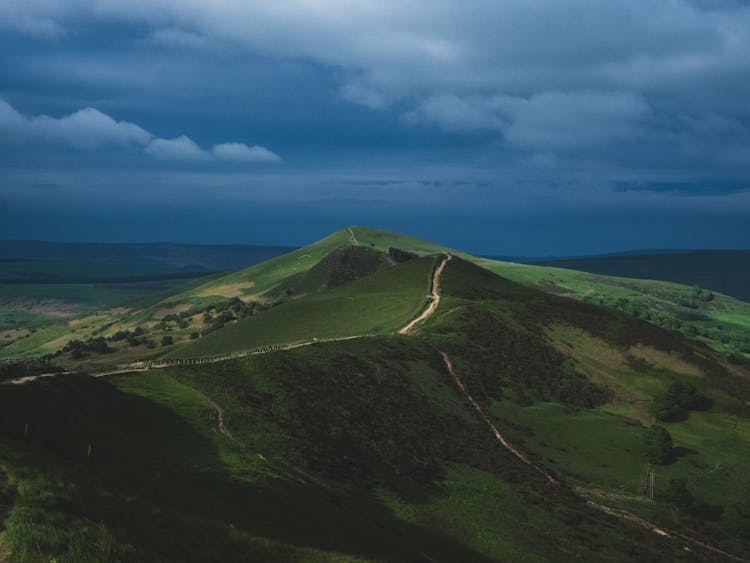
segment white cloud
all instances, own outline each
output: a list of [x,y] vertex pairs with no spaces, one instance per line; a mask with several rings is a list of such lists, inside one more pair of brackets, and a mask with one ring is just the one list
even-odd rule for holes
[[[750,5],[742,0],[610,0],[601,3],[588,0],[505,0],[499,3],[482,0],[413,0],[406,2],[375,2],[371,0],[221,0],[210,2],[171,0],[65,0],[0,0],[0,24],[33,34],[33,26],[23,22],[40,22],[36,28],[63,29],[117,22],[149,29],[153,41],[179,48],[214,49],[218,45],[235,51],[285,60],[301,60],[331,69],[340,81],[337,96],[352,103],[375,109],[398,108],[410,123],[434,123],[449,131],[494,131],[515,147],[550,152],[628,142],[657,131],[649,113],[660,113],[658,127],[669,130],[684,126],[677,116],[717,114],[746,123],[750,116],[750,81]],[[106,78],[129,84],[138,78],[116,67]],[[111,65],[104,65],[94,73],[98,81]]]
[[[639,84],[653,92],[667,87],[678,93],[686,81],[697,85],[718,71],[727,80],[750,68],[746,53],[750,43],[750,6],[738,0],[653,0],[649,2],[570,0],[506,0],[502,2],[438,0],[415,0],[408,2],[374,2],[370,0],[224,0],[212,2],[173,0],[67,0],[59,3],[46,0],[0,0],[0,21],[23,31],[25,21],[50,22],[44,25],[64,27],[97,20],[118,20],[152,26],[154,39],[175,45],[210,48],[219,43],[275,57],[304,59],[344,69],[342,97],[368,106],[413,96],[425,97],[447,91],[461,96],[506,93],[528,97],[535,92],[578,89],[619,90],[633,80],[628,70],[637,64]],[[703,88],[720,88],[715,80]]]
[[546,92],[528,98],[505,96],[475,97],[462,98],[447,94],[432,97],[422,101],[415,110],[406,115],[411,123],[431,123],[450,131],[469,131],[494,130],[502,133],[506,142],[514,146],[539,151],[553,151],[602,147],[636,138],[643,129],[644,123],[651,115],[650,107],[640,96],[619,92],[596,92],[585,91],[568,93]]
[[279,155],[260,145],[250,146],[238,142],[216,144],[210,151],[203,149],[185,134],[171,139],[159,138],[136,124],[125,121],[117,121],[108,115],[93,108],[85,108],[59,118],[43,115],[27,117],[0,98],[0,141],[8,143],[22,143],[31,140],[39,140],[83,150],[92,150],[106,147],[142,149],[147,154],[161,159],[191,161],[229,161],[253,163],[281,162]]
[[144,152],[152,156],[163,159],[174,160],[187,160],[194,161],[207,160],[211,158],[211,154],[200,148],[200,146],[187,136],[183,135],[172,139],[166,139],[158,138],[154,139],[144,148]]
[[50,141],[81,149],[93,149],[105,146],[142,146],[150,140],[152,135],[137,125],[126,121],[116,121],[109,116],[93,108],[84,108],[69,115],[58,118],[43,115],[27,117],[18,112],[4,100],[0,100],[0,137],[11,142],[22,142],[30,138]]
[[126,121],[116,121],[109,116],[93,108],[85,108],[60,118],[55,118],[44,115],[33,117],[27,122],[32,133],[43,138],[63,143],[73,147],[85,149],[94,149],[102,146],[113,145],[121,146],[144,145],[152,138],[151,134],[137,125]]
[[380,109],[385,107],[388,102],[387,97],[381,92],[365,85],[358,81],[353,81],[346,84],[341,88],[340,93],[342,98],[350,102],[368,107],[372,109]]
[[481,98],[462,98],[452,94],[440,94],[426,99],[419,103],[416,109],[406,115],[408,123],[417,124],[422,122],[435,124],[446,130],[451,131],[500,130],[503,124],[500,116],[493,106],[491,99]]
[[538,150],[594,149],[635,139],[643,130],[643,124],[651,114],[649,106],[638,96],[626,93],[588,92],[563,93],[548,92],[533,96],[527,100],[507,98],[495,101],[498,109],[508,117],[508,124],[503,129],[506,140],[513,145]]
[[262,146],[249,146],[242,143],[223,143],[214,145],[212,152],[215,157],[220,160],[243,162],[280,162],[281,158],[275,153]]

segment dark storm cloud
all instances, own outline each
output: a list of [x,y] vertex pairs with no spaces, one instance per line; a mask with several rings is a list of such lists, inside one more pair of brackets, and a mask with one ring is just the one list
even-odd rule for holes
[[[698,231],[685,227],[663,210],[677,204],[683,216],[736,225],[735,215],[750,212],[745,189],[750,173],[750,6],[742,0],[624,0],[455,1],[373,2],[362,0],[215,1],[123,0],[0,0],[0,170],[12,205],[34,181],[76,186],[60,205],[79,205],[105,186],[127,192],[131,206],[167,200],[180,190],[208,198],[204,208],[233,209],[232,202],[278,202],[280,211],[315,201],[329,201],[341,223],[352,223],[362,201],[376,208],[419,203],[423,222],[457,213],[502,216],[509,209],[537,224],[564,226],[566,218],[577,218],[556,237],[578,244],[582,217],[610,217],[621,238],[631,231],[624,216],[657,218],[661,209],[674,232],[694,242]],[[748,241],[749,229],[716,230]],[[489,220],[475,222],[488,232],[507,232]],[[280,166],[254,167],[242,164],[278,162]],[[7,181],[21,173],[30,177],[22,183]],[[80,166],[90,169],[81,186]],[[385,227],[387,213],[377,219]]]

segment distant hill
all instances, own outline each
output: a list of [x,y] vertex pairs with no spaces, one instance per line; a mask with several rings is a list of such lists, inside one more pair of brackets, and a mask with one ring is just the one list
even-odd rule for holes
[[750,250],[702,250],[698,251],[592,257],[534,261],[537,265],[557,267],[603,275],[643,279],[650,279],[674,282],[687,285],[696,285],[746,301],[750,302]]
[[92,243],[60,243],[40,241],[7,241],[0,241],[0,332],[22,325],[27,327],[48,321],[52,318],[71,317],[102,307],[111,306],[146,296],[178,290],[193,280],[212,274],[244,268],[290,251],[291,247],[236,245],[195,245],[164,243],[126,244]]
[[250,245],[196,245],[165,243],[124,244],[114,243],[60,243],[41,241],[21,241],[7,240],[0,242],[0,283],[94,283],[102,281],[128,281],[154,277],[187,277],[214,272],[240,269],[290,251],[293,247]]

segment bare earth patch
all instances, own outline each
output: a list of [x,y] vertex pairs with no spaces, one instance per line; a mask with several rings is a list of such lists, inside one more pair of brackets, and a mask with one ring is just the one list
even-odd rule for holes
[[70,341],[77,337],[75,334],[68,334],[59,337],[42,345],[45,350],[57,350],[62,348]]
[[0,308],[9,310],[26,311],[35,314],[58,318],[62,318],[74,316],[80,313],[80,307],[76,304],[56,299],[51,299],[41,298],[37,299],[25,298],[20,298],[16,299],[8,299],[0,300]]
[[660,368],[687,375],[696,376],[703,375],[699,368],[683,360],[677,356],[651,347],[639,344],[630,348],[629,354],[655,367]]
[[581,329],[562,324],[556,324],[547,328],[547,334],[555,347],[561,352],[577,359],[581,356],[594,360],[603,367],[610,369],[622,369],[628,367],[627,359],[624,353],[613,346]]
[[130,310],[130,309],[126,307],[116,307],[105,311],[106,314],[119,315],[123,315],[131,311]]
[[191,308],[191,304],[178,304],[171,307],[167,307],[157,310],[153,316],[154,319],[160,320],[169,315],[177,315],[181,313],[186,312]]
[[612,405],[624,405],[630,417],[643,423],[649,423],[653,419],[648,411],[648,395],[629,386],[617,375],[631,370],[626,354],[617,348],[583,330],[562,324],[557,324],[547,328],[546,332],[553,346],[562,353],[574,359],[576,370],[584,374],[589,380],[606,388],[613,393]]
[[6,341],[10,340],[13,341],[22,338],[26,337],[32,333],[27,329],[22,329],[16,328],[4,331],[0,331],[0,341]]
[[228,284],[207,288],[198,293],[197,295],[202,297],[213,296],[225,297],[230,298],[243,296],[244,290],[252,288],[255,285],[254,282],[238,282],[240,283]]

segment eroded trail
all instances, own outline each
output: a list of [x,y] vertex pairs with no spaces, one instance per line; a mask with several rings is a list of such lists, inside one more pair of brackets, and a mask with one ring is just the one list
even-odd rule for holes
[[233,437],[230,431],[226,427],[224,423],[224,415],[223,410],[218,404],[211,400],[207,399],[216,414],[215,423],[216,431],[221,434],[228,438],[232,439]]
[[554,478],[540,467],[532,462],[518,450],[499,432],[497,428],[482,408],[469,393],[461,380],[456,374],[453,368],[452,362],[446,353],[441,351],[441,355],[446,369],[451,376],[462,395],[466,398],[490,429],[498,442],[520,460],[540,473],[551,483],[558,483]]
[[416,325],[423,323],[432,316],[437,309],[440,301],[440,278],[446,265],[453,257],[449,254],[445,254],[433,273],[430,291],[430,302],[423,312],[399,330],[399,334],[408,334],[412,333]]
[[352,245],[356,246],[360,245],[354,234],[353,230],[350,226],[347,230],[350,236],[351,241]]

